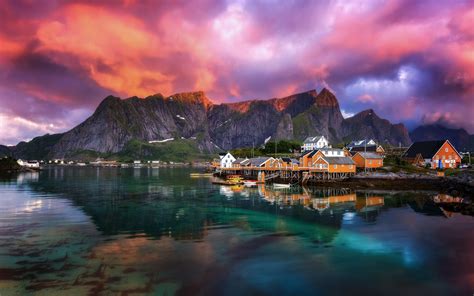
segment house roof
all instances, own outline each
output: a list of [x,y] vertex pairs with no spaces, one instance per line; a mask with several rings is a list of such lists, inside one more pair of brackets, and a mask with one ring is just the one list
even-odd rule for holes
[[324,148],[320,148],[316,149],[319,150],[323,152],[332,151],[343,151],[342,149],[336,148],[330,148],[326,147]]
[[325,160],[330,164],[354,164],[354,161],[349,157],[324,157]]
[[246,159],[240,163],[242,166],[246,166],[246,165],[250,164],[250,160],[248,159]]
[[320,139],[324,137],[325,136],[316,136],[312,137],[307,137],[303,142],[304,144],[317,143]]
[[375,151],[377,150],[377,146],[375,145],[371,145],[369,146],[361,146],[349,147],[349,151],[353,152],[357,152],[362,151],[360,152],[369,151]]
[[414,158],[419,154],[421,154],[423,158],[432,158],[447,140],[439,140],[435,141],[424,141],[414,142],[404,154],[404,156],[410,158]]
[[257,158],[252,158],[249,160],[251,165],[256,166],[260,166],[273,157],[255,157]]
[[368,159],[382,159],[384,158],[380,155],[376,153],[370,152],[359,152],[357,153],[363,157],[363,158]]
[[237,158],[236,160],[231,163],[236,164],[242,164],[242,162],[243,162],[247,159],[245,158]]
[[299,161],[297,159],[286,157],[282,157],[282,161],[287,162],[285,163],[290,163],[299,164]]
[[349,157],[320,157],[316,160],[322,159],[329,164],[350,164],[348,165],[355,164],[355,162]]
[[314,156],[314,154],[319,150],[309,150],[307,151],[306,151],[299,156],[299,158],[306,156],[310,157]]
[[[364,139],[362,140],[356,140],[351,142],[351,143],[347,145],[348,148],[357,147],[372,146],[377,145],[375,141],[372,139]],[[375,143],[376,144],[369,144],[371,141]]]

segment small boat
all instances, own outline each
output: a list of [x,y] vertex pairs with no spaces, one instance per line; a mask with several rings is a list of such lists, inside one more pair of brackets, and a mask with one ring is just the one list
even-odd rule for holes
[[213,173],[190,173],[190,177],[196,177],[194,178],[205,177],[212,177],[213,175]]
[[276,188],[290,188],[291,184],[275,183],[273,183],[273,187]]
[[257,181],[255,180],[245,180],[243,183],[244,185],[248,187],[255,186],[257,185]]
[[225,179],[227,180],[213,180],[212,182],[213,184],[228,185],[243,185],[243,178],[239,175],[230,175]]

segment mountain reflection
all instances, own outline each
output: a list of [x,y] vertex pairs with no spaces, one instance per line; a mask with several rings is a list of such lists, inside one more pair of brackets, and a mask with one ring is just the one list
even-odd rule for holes
[[208,179],[190,179],[188,170],[156,169],[111,169],[85,168],[70,170],[60,167],[55,167],[38,174],[20,174],[15,182],[21,186],[28,186],[35,191],[67,197],[88,216],[92,219],[98,230],[108,235],[122,234],[135,235],[144,235],[157,239],[164,237],[170,237],[177,240],[201,240],[210,229],[234,227],[255,231],[277,232],[283,235],[297,235],[312,242],[327,243],[332,241],[343,223],[357,216],[363,221],[374,222],[383,212],[390,208],[410,206],[416,213],[434,216],[449,217],[453,213],[448,213],[437,206],[432,195],[422,194],[396,194],[357,192],[343,188],[336,189],[296,187],[276,190],[269,186],[262,185],[251,188],[240,186],[230,187],[211,185]]

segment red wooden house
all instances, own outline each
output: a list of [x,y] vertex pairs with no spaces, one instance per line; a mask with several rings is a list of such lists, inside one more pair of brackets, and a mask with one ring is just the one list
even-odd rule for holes
[[461,162],[461,156],[452,144],[447,140],[441,140],[439,141],[428,141],[414,142],[404,154],[403,157],[408,161],[417,165],[427,166],[427,165],[434,169],[437,168],[453,168],[458,167]]

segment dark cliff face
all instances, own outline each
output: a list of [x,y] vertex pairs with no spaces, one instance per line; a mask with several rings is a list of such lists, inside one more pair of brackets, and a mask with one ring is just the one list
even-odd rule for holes
[[315,89],[307,92],[298,94],[283,98],[267,100],[249,101],[240,103],[216,105],[212,107],[208,115],[210,135],[214,142],[223,149],[230,149],[238,147],[249,147],[262,144],[267,139],[290,139],[294,138],[293,129],[293,124],[291,118],[310,108],[316,103],[317,94]]
[[261,145],[267,139],[294,139],[301,140],[310,135],[325,135],[334,143],[369,137],[384,143],[408,145],[410,141],[407,131],[403,125],[393,125],[386,120],[380,118],[371,110],[364,111],[349,119],[343,119],[336,97],[327,89],[323,89],[319,94],[314,90],[286,97],[267,100],[257,100],[228,104],[214,104],[201,92],[180,93],[167,97],[158,94],[142,99],[135,97],[122,100],[116,97],[110,96],[104,99],[93,114],[82,123],[64,134],[49,136],[44,143],[40,145],[42,137],[25,144],[20,143],[15,149],[19,150],[23,144],[23,150],[41,150],[37,158],[63,158],[77,151],[89,150],[106,153],[116,153],[122,151],[131,140],[148,141],[170,139],[192,139],[201,153],[215,152],[221,149],[226,150],[239,147],[248,147]]
[[339,104],[335,96],[328,90],[324,88],[315,98],[314,103],[302,112],[293,117],[294,139],[302,140],[310,135],[323,135],[328,137],[329,141],[335,143],[340,142],[341,138],[339,132],[344,120],[339,107]]
[[456,129],[448,128],[438,124],[431,125],[426,125],[420,126],[413,130],[410,134],[411,139],[414,141],[442,140],[447,139],[460,151],[474,151],[474,135],[468,134],[466,130],[462,129]]
[[395,146],[407,146],[411,144],[411,141],[407,130],[403,124],[391,124],[388,120],[380,118],[372,109],[369,109],[361,112],[345,120],[341,132],[345,141],[349,141],[352,139],[358,139],[371,138],[376,140],[381,144],[389,144]]
[[20,142],[15,146],[10,148],[12,154],[15,158],[20,159],[39,160],[47,158],[51,150],[58,142],[64,134],[55,134],[51,135],[47,133],[46,135],[37,137],[28,142]]
[[207,130],[207,112],[210,102],[201,92],[177,94],[166,98],[159,94],[142,99],[134,97],[123,100],[110,96],[103,100],[92,116],[78,126],[66,133],[52,149],[51,154],[57,157],[66,157],[70,151],[89,150],[108,153],[115,153],[121,151],[129,141],[136,139],[144,141],[160,140],[172,138],[176,139],[195,137],[200,140],[199,146],[203,152],[209,152],[211,147]]

